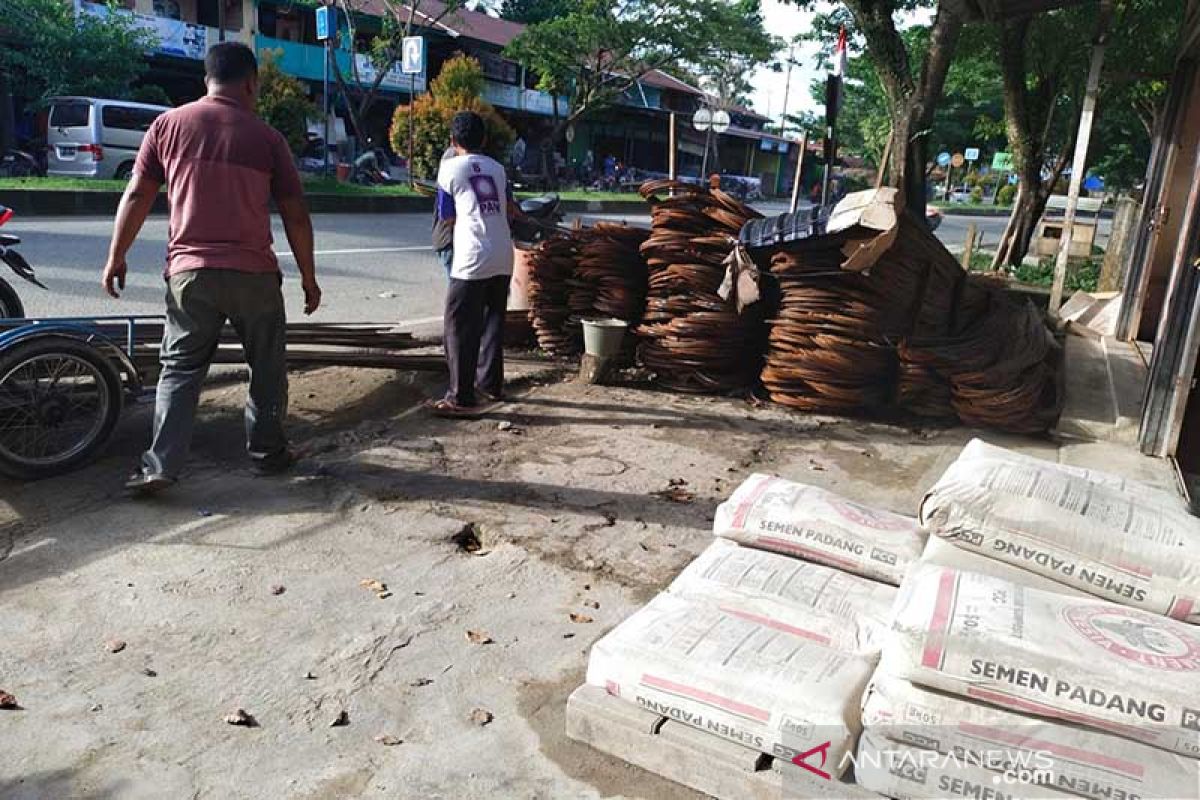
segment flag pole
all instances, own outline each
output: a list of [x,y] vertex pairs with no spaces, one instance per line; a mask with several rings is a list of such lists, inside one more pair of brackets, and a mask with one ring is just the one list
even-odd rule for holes
[[830,186],[833,166],[837,156],[837,118],[841,100],[842,82],[847,65],[846,35],[845,29],[841,27],[839,34],[833,62],[833,70],[827,78],[826,89],[826,133],[824,145],[824,168],[822,181],[821,206],[827,206],[830,200]]

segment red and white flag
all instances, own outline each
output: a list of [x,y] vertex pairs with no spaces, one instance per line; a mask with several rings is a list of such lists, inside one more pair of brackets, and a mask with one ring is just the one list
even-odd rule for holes
[[843,26],[839,31],[838,41],[834,52],[833,65],[833,74],[841,79],[845,77],[847,70],[847,46],[846,33]]

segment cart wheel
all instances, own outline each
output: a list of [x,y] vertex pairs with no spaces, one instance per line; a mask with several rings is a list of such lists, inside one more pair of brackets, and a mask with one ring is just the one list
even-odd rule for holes
[[0,354],[0,472],[18,479],[31,480],[62,473],[86,463],[110,436],[120,413],[123,399],[121,378],[113,363],[94,347],[84,342],[65,337],[47,337],[20,343]]
[[17,319],[24,318],[24,311],[23,306],[18,296],[13,288],[4,280],[0,278],[0,318],[4,318]]

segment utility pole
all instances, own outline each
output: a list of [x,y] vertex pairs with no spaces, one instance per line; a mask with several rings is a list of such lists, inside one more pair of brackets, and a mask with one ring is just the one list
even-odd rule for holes
[[1048,310],[1051,317],[1057,319],[1063,296],[1079,196],[1085,169],[1108,33],[1108,25],[1112,10],[1111,0],[1102,0],[1097,24],[1083,105],[1080,118],[1061,237],[1058,250]]
[[780,122],[780,135],[782,136],[786,133],[787,117],[787,113],[790,89],[790,82],[793,64],[794,42],[789,47],[783,104]]
[[226,0],[216,0],[217,6],[218,28],[218,41],[223,44],[226,40],[225,32],[226,24],[226,8],[225,4]]

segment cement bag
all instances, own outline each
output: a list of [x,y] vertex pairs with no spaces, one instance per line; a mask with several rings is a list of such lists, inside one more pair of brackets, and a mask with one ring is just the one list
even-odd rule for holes
[[1200,624],[1200,521],[1178,505],[1096,483],[1074,475],[1051,463],[1001,453],[990,452],[956,460],[922,501],[920,520],[929,532],[955,541],[961,546],[1032,571],[1102,598]]
[[592,646],[586,681],[652,712],[695,727],[747,747],[788,759],[828,741],[825,762],[838,765],[857,737],[862,694],[876,659],[837,652],[769,621],[760,621],[663,593]]
[[882,667],[873,679],[864,703],[863,726],[875,736],[941,753],[973,758],[977,763],[994,765],[1005,770],[1037,772],[1037,785],[1095,800],[1118,798],[1200,798],[1200,761],[1080,726],[1029,716],[919,687],[887,674]]
[[1022,584],[1036,589],[1089,599],[1092,595],[1050,579],[1040,574],[980,554],[978,550],[960,546],[961,541],[945,539],[932,535],[927,541],[919,563],[947,567],[960,571],[974,572]]
[[714,521],[714,533],[748,546],[796,557],[895,585],[899,584],[910,564],[918,558],[926,536],[914,519],[860,505],[823,489],[761,474],[753,474],[741,485],[729,500],[719,506]]
[[894,587],[815,564],[773,553],[738,546],[730,541],[718,538],[674,580],[667,590],[672,594],[698,602],[712,603],[731,613],[750,614],[788,626],[796,634],[833,648],[850,652],[878,655],[890,626],[891,607],[897,593]]
[[1176,492],[1129,479],[1117,474],[1044,460],[1015,451],[990,444],[976,437],[968,443],[958,457],[959,460],[985,459],[1007,459],[1014,462],[1039,467],[1050,465],[1067,474],[1100,486],[1126,493],[1147,501],[1162,502],[1187,512],[1187,505],[1183,497]]
[[1200,756],[1200,629],[1174,620],[1091,598],[1081,599],[1040,591],[989,576],[919,565],[905,583],[896,602],[892,633],[885,645],[883,659],[886,671],[911,682],[1018,711],[1074,722],[1196,758]]
[[854,760],[855,780],[863,788],[899,800],[966,798],[972,800],[1075,800],[1076,797],[1039,783],[1045,778],[1034,770],[1005,768],[998,764],[981,765],[967,755],[945,754],[894,742],[869,729],[863,732]]

